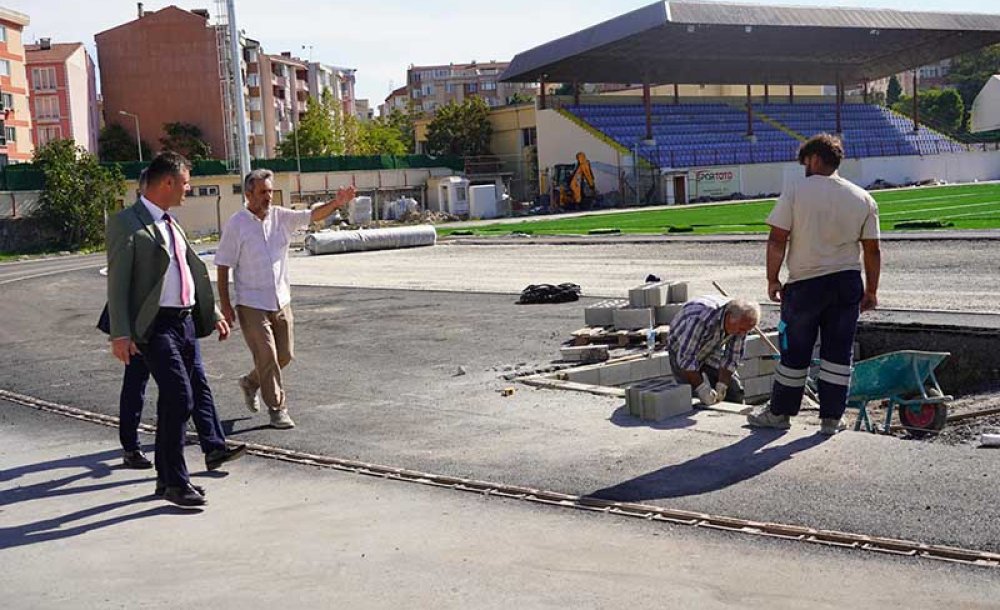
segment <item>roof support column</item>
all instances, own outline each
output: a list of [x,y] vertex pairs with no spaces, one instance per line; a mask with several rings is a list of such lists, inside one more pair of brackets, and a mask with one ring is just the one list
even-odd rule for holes
[[865,104],[868,104],[870,100],[869,83],[866,78],[863,83],[863,99]]
[[576,106],[580,106],[580,86],[578,82],[574,81],[573,85],[574,105]]
[[791,83],[789,83],[788,101],[789,105],[794,103],[794,85]]
[[673,92],[674,104],[677,105],[679,104],[679,86],[677,83],[673,83]]
[[645,111],[646,127],[646,132],[645,139],[649,140],[653,139],[651,110],[651,97],[650,86],[648,82],[643,82],[643,102]]
[[765,105],[769,103],[769,84],[765,83],[764,86],[764,103]]
[[913,95],[913,130],[915,133],[919,131],[919,115],[918,92],[918,70],[914,68],[912,81]]
[[542,110],[546,109],[546,84],[544,80],[540,80],[539,84],[540,84],[539,109]]
[[753,111],[751,93],[751,84],[746,84],[746,99],[747,121],[747,136],[754,136],[753,127]]
[[835,105],[836,113],[836,129],[835,133],[839,135],[842,133],[842,108],[843,98],[842,94],[843,90],[843,84],[838,80],[836,87],[836,101]]

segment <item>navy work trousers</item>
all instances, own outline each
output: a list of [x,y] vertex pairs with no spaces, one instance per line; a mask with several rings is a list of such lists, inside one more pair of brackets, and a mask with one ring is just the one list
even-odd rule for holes
[[[121,388],[119,410],[119,435],[122,448],[127,451],[135,451],[140,449],[138,431],[145,399],[145,395],[150,373],[143,356],[141,354],[132,356],[125,370]],[[198,391],[195,392],[192,415],[202,451],[206,454],[212,451],[225,448],[225,434],[217,413],[212,394],[207,382],[199,353],[199,357],[195,365]]]
[[819,335],[821,343],[818,382],[820,405],[820,417],[824,419],[840,419],[846,408],[846,399],[850,384],[853,346],[864,288],[860,271],[844,271],[787,284],[782,293],[781,316],[781,361],[775,373],[770,406],[771,412],[778,415],[796,415],[799,411],[815,344]]
[[184,486],[190,481],[183,451],[185,442],[186,422],[192,413],[197,397],[210,392],[204,372],[199,346],[191,316],[161,315],[156,318],[148,343],[140,346],[147,366],[158,386],[157,425],[155,448],[155,462],[158,479],[167,486]]

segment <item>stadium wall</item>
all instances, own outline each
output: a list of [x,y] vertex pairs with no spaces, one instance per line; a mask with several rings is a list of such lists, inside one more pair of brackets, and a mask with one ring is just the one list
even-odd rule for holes
[[[623,170],[630,177],[632,173],[632,156],[614,147],[577,125],[555,110],[547,109],[537,111],[538,165],[540,174],[545,177],[553,166],[559,164],[576,164],[575,156],[579,152],[584,152],[591,163],[594,174],[596,191],[601,194],[619,193],[619,172]],[[545,193],[550,187],[546,178],[540,189]]]

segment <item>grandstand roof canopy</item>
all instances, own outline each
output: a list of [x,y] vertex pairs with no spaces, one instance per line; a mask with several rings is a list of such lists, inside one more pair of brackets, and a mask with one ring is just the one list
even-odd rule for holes
[[650,5],[518,54],[500,80],[518,82],[642,83],[783,84],[849,84],[876,79],[1000,42],[1000,15],[915,12],[881,9],[795,7],[669,0]]

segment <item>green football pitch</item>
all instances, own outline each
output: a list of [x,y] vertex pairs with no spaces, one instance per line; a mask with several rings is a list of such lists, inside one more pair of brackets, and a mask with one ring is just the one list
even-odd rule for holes
[[[592,231],[616,231],[633,234],[661,234],[671,232],[691,232],[705,234],[767,232],[766,218],[774,204],[774,199],[750,202],[696,206],[680,206],[667,209],[622,211],[613,213],[589,214],[558,218],[542,216],[529,219],[459,228],[439,227],[439,234],[448,235],[458,230],[471,231],[473,235],[503,235],[517,232],[537,235],[586,234]],[[916,188],[872,193],[879,205],[881,230],[938,228],[961,229],[983,229],[1000,228],[1000,184],[983,184]]]

